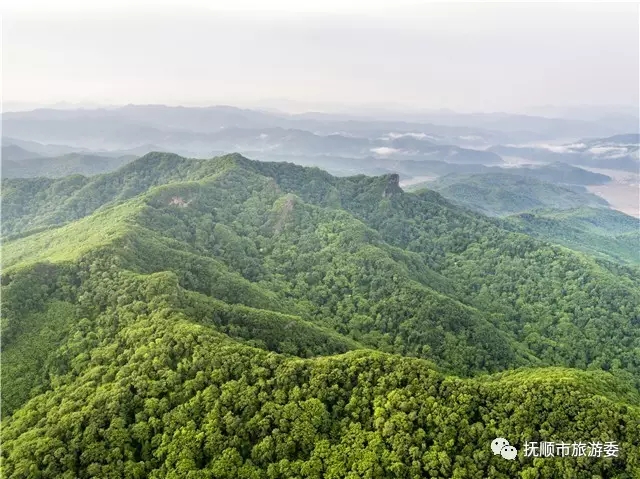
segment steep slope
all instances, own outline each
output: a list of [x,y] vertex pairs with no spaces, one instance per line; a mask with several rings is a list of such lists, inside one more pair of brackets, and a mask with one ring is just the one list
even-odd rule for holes
[[[619,271],[597,263],[591,258],[517,234],[510,234],[482,216],[457,209],[436,193],[425,191],[415,194],[404,194],[397,186],[397,177],[377,178],[361,177],[358,182],[333,179],[323,183],[319,182],[315,171],[283,164],[258,163],[253,166],[306,199],[327,204],[334,202],[331,183],[342,183],[338,189],[342,206],[379,233],[387,243],[415,253],[454,289],[450,296],[488,312],[499,314],[503,329],[515,332],[516,336],[546,362],[581,367],[586,364],[613,369],[612,354],[624,356],[629,371],[639,371],[640,359],[636,353],[627,354],[631,344],[638,345],[637,327],[640,310],[639,281],[637,271],[619,276]],[[612,327],[624,332],[614,333]]]
[[202,160],[192,160],[165,153],[151,153],[114,172],[89,178],[77,174],[56,180],[39,178],[27,179],[3,179],[3,235],[10,235],[48,226],[59,225],[87,216],[105,204],[116,201],[123,201],[144,192],[150,187],[174,181],[188,181],[221,171],[231,166],[231,156],[216,162],[209,162]]
[[[175,270],[184,287],[210,295],[221,283],[213,279],[221,261],[235,274],[293,305],[289,311],[329,326],[377,348],[436,359],[456,372],[467,373],[535,362],[584,367],[593,363],[608,366],[619,354],[626,370],[637,371],[640,359],[622,354],[624,349],[638,340],[634,326],[640,303],[637,276],[618,278],[592,260],[499,228],[481,216],[458,210],[435,193],[406,194],[397,186],[398,176],[335,178],[319,170],[274,163],[256,163],[236,155],[212,161],[194,161],[161,154],[144,157],[113,174],[96,177],[89,185],[96,195],[118,204],[124,195],[115,185],[130,184],[140,188],[176,178],[202,178],[192,183],[169,183],[136,200],[142,207],[119,249],[108,253],[121,258],[128,269],[145,273]],[[56,238],[83,238],[80,225],[78,233],[45,232],[6,244],[4,266],[11,266],[14,256],[55,257],[62,251],[81,251],[82,245],[46,250],[48,244],[57,244]],[[606,322],[620,326],[615,330],[607,329]],[[567,345],[576,342],[582,346],[576,350]],[[109,236],[101,232],[94,235],[103,240]],[[624,335],[624,348],[616,341]],[[581,325],[590,321],[590,328],[583,330]],[[583,313],[575,314],[578,303]]]
[[[54,180],[7,180],[3,191],[14,236],[3,244],[2,339],[3,477],[187,477],[404,477],[636,477],[640,470],[637,448],[640,371],[640,275],[634,269],[604,262],[500,228],[497,222],[454,206],[432,190],[409,195],[398,187],[399,176],[335,178],[320,170],[287,164],[257,163],[237,155],[202,161],[152,153],[110,174]],[[618,441],[621,457],[610,459],[533,460],[522,455],[515,462],[492,456],[488,444],[501,435],[522,449],[525,441]],[[536,368],[480,376],[522,366]],[[42,184],[45,197],[29,194]],[[588,370],[541,367],[554,365]]]
[[[463,374],[474,371],[503,369],[509,365],[527,363],[507,334],[497,329],[477,311],[437,291],[451,289],[446,280],[431,272],[418,257],[386,245],[375,232],[346,213],[307,204],[295,196],[283,194],[278,185],[266,177],[244,170],[229,170],[225,174],[210,176],[200,182],[170,184],[151,190],[141,198],[104,209],[89,217],[61,228],[34,234],[6,244],[4,257],[7,274],[29,265],[23,261],[66,261],[82,257],[88,250],[105,249],[112,261],[130,270],[147,273],[170,270],[177,273],[183,287],[219,298],[221,286],[227,292],[223,300],[286,310],[333,329],[367,345],[385,350],[439,359],[442,366]],[[231,270],[228,276],[220,277],[219,270]],[[60,238],[74,238],[65,244]]]

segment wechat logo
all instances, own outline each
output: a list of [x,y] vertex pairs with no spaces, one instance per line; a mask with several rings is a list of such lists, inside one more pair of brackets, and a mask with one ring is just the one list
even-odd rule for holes
[[505,459],[510,460],[514,460],[517,455],[517,449],[509,444],[509,442],[504,438],[495,438],[491,443],[491,448],[494,454],[495,455],[499,454]]

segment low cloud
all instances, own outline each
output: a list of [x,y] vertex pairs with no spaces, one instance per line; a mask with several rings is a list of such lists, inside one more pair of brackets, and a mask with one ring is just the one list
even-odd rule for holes
[[571,147],[570,146],[562,145],[541,145],[542,147],[543,148],[556,153],[572,153],[573,151]]
[[399,133],[391,132],[387,135],[389,139],[394,139],[406,137],[411,137],[417,139],[424,139],[428,137],[429,136],[424,133],[416,133],[412,132],[404,133]]
[[397,153],[399,153],[401,150],[395,148],[385,147],[379,147],[375,148],[372,148],[370,151],[380,156],[388,156]]
[[597,156],[603,156],[607,158],[617,158],[622,157],[626,155],[628,151],[626,148],[616,147],[607,147],[604,146],[600,147],[593,147],[589,149],[590,153]]

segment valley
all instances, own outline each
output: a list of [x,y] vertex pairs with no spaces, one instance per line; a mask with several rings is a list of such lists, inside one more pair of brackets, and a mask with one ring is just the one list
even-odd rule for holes
[[607,175],[611,177],[612,181],[603,185],[592,185],[588,187],[589,191],[605,199],[611,206],[611,207],[631,216],[640,217],[640,173],[613,170],[590,168],[586,168],[590,171]]

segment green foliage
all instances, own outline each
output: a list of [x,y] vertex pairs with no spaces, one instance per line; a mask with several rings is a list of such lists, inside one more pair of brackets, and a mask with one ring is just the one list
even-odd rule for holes
[[502,225],[506,228],[556,243],[601,257],[629,263],[640,264],[640,220],[614,210],[587,208],[579,209],[562,211],[552,210],[533,211],[507,218]]
[[3,337],[4,346],[2,352],[2,380],[5,386],[1,390],[2,396],[1,400],[3,413],[11,412],[26,402],[28,398],[46,390],[49,385],[49,372],[52,368],[52,354],[68,334],[67,327],[75,319],[75,308],[72,304],[63,302],[52,302],[44,312],[28,314],[21,318],[20,328],[25,334],[18,335],[15,341],[8,341]]
[[[457,208],[431,190],[408,195],[398,188],[398,176],[334,178],[319,170],[284,164],[256,163],[236,155],[205,161],[152,153],[106,176],[5,182],[11,236],[3,243],[2,314],[2,477],[249,477],[253,478],[424,477],[612,477],[639,477],[640,274],[637,268],[580,254],[506,229],[510,224]],[[506,460],[492,456],[488,443],[498,435],[518,446],[537,440],[614,440],[620,444],[620,459]],[[574,226],[594,235],[613,220],[617,235],[627,234],[624,220],[613,218],[593,223],[587,213],[573,215]]]
[[447,175],[427,184],[428,188],[435,190],[454,203],[491,216],[499,216],[512,214],[539,208],[569,209],[584,206],[607,206],[606,201],[578,186],[560,185],[544,181],[531,176],[522,176],[510,173],[495,172],[471,175],[459,174],[453,174]]
[[139,206],[133,202],[104,210],[93,215],[59,228],[51,228],[21,237],[10,238],[3,247],[3,261],[5,273],[36,263],[46,261],[57,263],[74,260],[83,254],[94,249],[104,247],[110,244],[117,238],[125,234],[129,221]]
[[97,155],[78,153],[71,153],[54,157],[40,157],[36,155],[17,161],[3,161],[3,169],[2,174],[3,178],[27,178],[42,177],[57,178],[76,174],[88,176],[112,171],[137,158],[131,155],[116,157],[106,157]]
[[[103,334],[111,335],[120,327],[123,317],[114,316],[113,311],[124,305],[137,314],[152,311],[156,308],[170,308],[188,315],[195,322],[205,324],[236,339],[264,349],[304,357],[339,353],[358,348],[358,344],[331,331],[307,322],[295,316],[238,305],[231,305],[198,293],[186,291],[179,286],[177,275],[167,272],[143,275],[122,271],[109,265],[109,260],[84,256],[71,268],[38,265],[34,270],[26,269],[10,274],[6,280],[9,284],[4,287],[2,338],[3,342],[2,356],[4,363],[3,377],[13,387],[2,392],[17,397],[16,401],[2,401],[3,412],[14,410],[16,402],[22,404],[33,386],[42,386],[31,380],[31,376],[45,378],[55,373],[46,367],[44,363],[58,365],[66,362],[54,354],[56,345],[63,344],[78,334],[78,328],[105,327]],[[34,292],[42,292],[38,301],[25,302],[25,298],[34,297]],[[18,387],[15,381],[27,381],[31,387]]]
[[89,178],[79,175],[75,175],[55,180],[42,178],[24,179],[2,179],[3,218],[3,236],[14,234],[45,226],[60,225],[85,217],[106,204],[126,200],[144,192],[150,187],[174,181],[186,181],[215,174],[231,166],[236,155],[229,155],[214,162],[186,159],[169,153],[151,153],[111,173],[99,175]]
[[[481,174],[482,176],[503,177],[509,175],[522,178],[522,177],[560,185],[598,185],[610,182],[612,178],[606,175],[590,171],[565,163],[560,162],[508,168],[497,166],[487,166],[476,164],[454,164],[442,162],[414,162],[408,159],[397,166],[398,171],[418,176],[425,175],[439,176],[456,174],[444,179],[444,183],[451,181],[456,181],[464,175]],[[433,187],[434,180],[431,180],[413,184],[407,187],[408,192]],[[407,164],[419,167],[414,171],[406,166]]]
[[[370,352],[308,360],[291,359],[236,344],[204,327],[189,322],[184,316],[166,310],[139,316],[92,350],[91,356],[74,358],[72,371],[57,377],[52,391],[36,396],[3,423],[3,476],[24,477],[37,474],[41,477],[240,477],[263,478],[312,477],[439,477],[502,478],[528,473],[546,477],[583,477],[588,474],[604,477],[636,477],[640,466],[637,444],[638,405],[616,402],[591,374],[565,370],[531,370],[495,378],[462,381],[443,377],[422,361]],[[527,440],[616,440],[622,449],[620,459],[587,461],[583,458],[541,461],[522,458],[510,463],[492,455],[488,445],[495,436],[503,436],[519,447]],[[75,345],[89,340],[90,330],[76,336]],[[126,305],[117,312],[126,315]]]
[[[615,210],[597,208],[581,207],[576,209],[558,210],[546,210],[534,211],[535,215],[557,220],[568,227],[582,230],[589,233],[597,234],[603,236],[611,236],[615,237],[621,234],[629,233],[638,231],[639,225],[638,219]],[[516,216],[519,218],[525,218],[527,214],[523,214]]]

